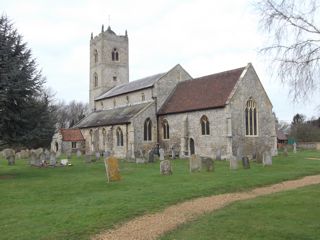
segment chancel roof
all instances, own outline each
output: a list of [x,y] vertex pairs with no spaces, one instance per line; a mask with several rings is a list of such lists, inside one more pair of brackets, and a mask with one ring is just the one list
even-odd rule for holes
[[166,74],[167,73],[160,73],[155,75],[154,75],[137,80],[127,83],[119,85],[109,90],[98,97],[94,100],[99,100],[113,97],[115,96],[124,94],[151,87],[155,84],[156,81]]
[[90,127],[107,126],[113,125],[130,123],[130,119],[133,117],[148,105],[150,102],[149,103],[145,103],[133,105],[106,110],[97,111],[93,112],[77,124],[76,128],[86,128]]
[[235,69],[210,75],[202,77],[187,81],[180,82],[174,91],[161,108],[158,113],[160,115],[178,113],[207,109],[213,108],[224,107],[231,93],[245,68],[245,67]]

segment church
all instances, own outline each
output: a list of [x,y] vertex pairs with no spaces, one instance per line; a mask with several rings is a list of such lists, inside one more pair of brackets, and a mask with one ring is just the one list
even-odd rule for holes
[[83,148],[86,154],[108,151],[120,158],[134,158],[137,152],[145,153],[157,147],[162,147],[167,155],[171,155],[173,149],[175,153],[181,157],[187,157],[193,154],[210,157],[214,157],[218,152],[223,159],[228,159],[240,149],[245,155],[252,156],[262,149],[275,155],[277,142],[275,127],[275,121],[272,110],[272,104],[252,64],[194,79],[182,66],[178,64],[167,71],[133,81],[129,81],[129,41],[127,32],[123,35],[116,34],[109,26],[106,31],[102,25],[102,31],[96,37],[91,34],[90,47],[90,63],[89,98],[90,114],[75,126],[83,137]]

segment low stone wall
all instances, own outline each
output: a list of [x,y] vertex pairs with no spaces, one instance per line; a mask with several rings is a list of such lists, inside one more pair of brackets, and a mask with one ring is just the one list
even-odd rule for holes
[[297,144],[297,147],[303,149],[313,149],[320,150],[320,142],[301,142]]

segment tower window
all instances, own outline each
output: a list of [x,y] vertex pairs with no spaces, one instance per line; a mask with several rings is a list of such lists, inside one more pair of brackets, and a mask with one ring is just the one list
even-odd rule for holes
[[119,54],[117,49],[115,47],[112,52],[112,61],[119,61]]
[[98,77],[97,73],[94,73],[94,87],[98,87]]
[[246,135],[249,136],[256,136],[257,134],[257,112],[256,105],[255,101],[251,98],[248,98],[250,99],[246,102],[245,115],[245,121]]
[[97,63],[98,61],[98,52],[95,48],[94,53],[94,62]]
[[113,81],[117,81],[117,76],[113,76]]

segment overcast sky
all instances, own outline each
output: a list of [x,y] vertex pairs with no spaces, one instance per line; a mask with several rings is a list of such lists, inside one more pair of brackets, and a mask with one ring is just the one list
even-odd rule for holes
[[56,93],[56,98],[68,102],[74,99],[78,101],[88,102],[89,72],[89,44],[91,31],[95,35],[100,33],[102,23],[106,29],[109,24],[116,33],[123,35],[128,30],[129,41],[130,71],[130,81],[154,74],[167,71],[177,64],[181,64],[193,77],[197,77],[244,66],[249,62],[253,64],[273,104],[274,110],[279,119],[290,122],[295,113],[305,114],[308,118],[320,116],[320,110],[315,108],[320,104],[320,97],[315,95],[308,102],[298,103],[293,103],[288,93],[288,87],[272,77],[267,63],[263,57],[257,54],[257,50],[266,43],[266,37],[258,28],[259,17],[254,11],[250,0],[226,0],[222,1],[204,0],[187,0],[175,1],[163,0],[159,1],[141,0],[115,0],[67,1],[63,0],[47,1],[27,0],[29,1],[0,0],[0,10],[12,20],[19,33],[23,35],[39,65],[47,79],[47,86],[53,89]]

